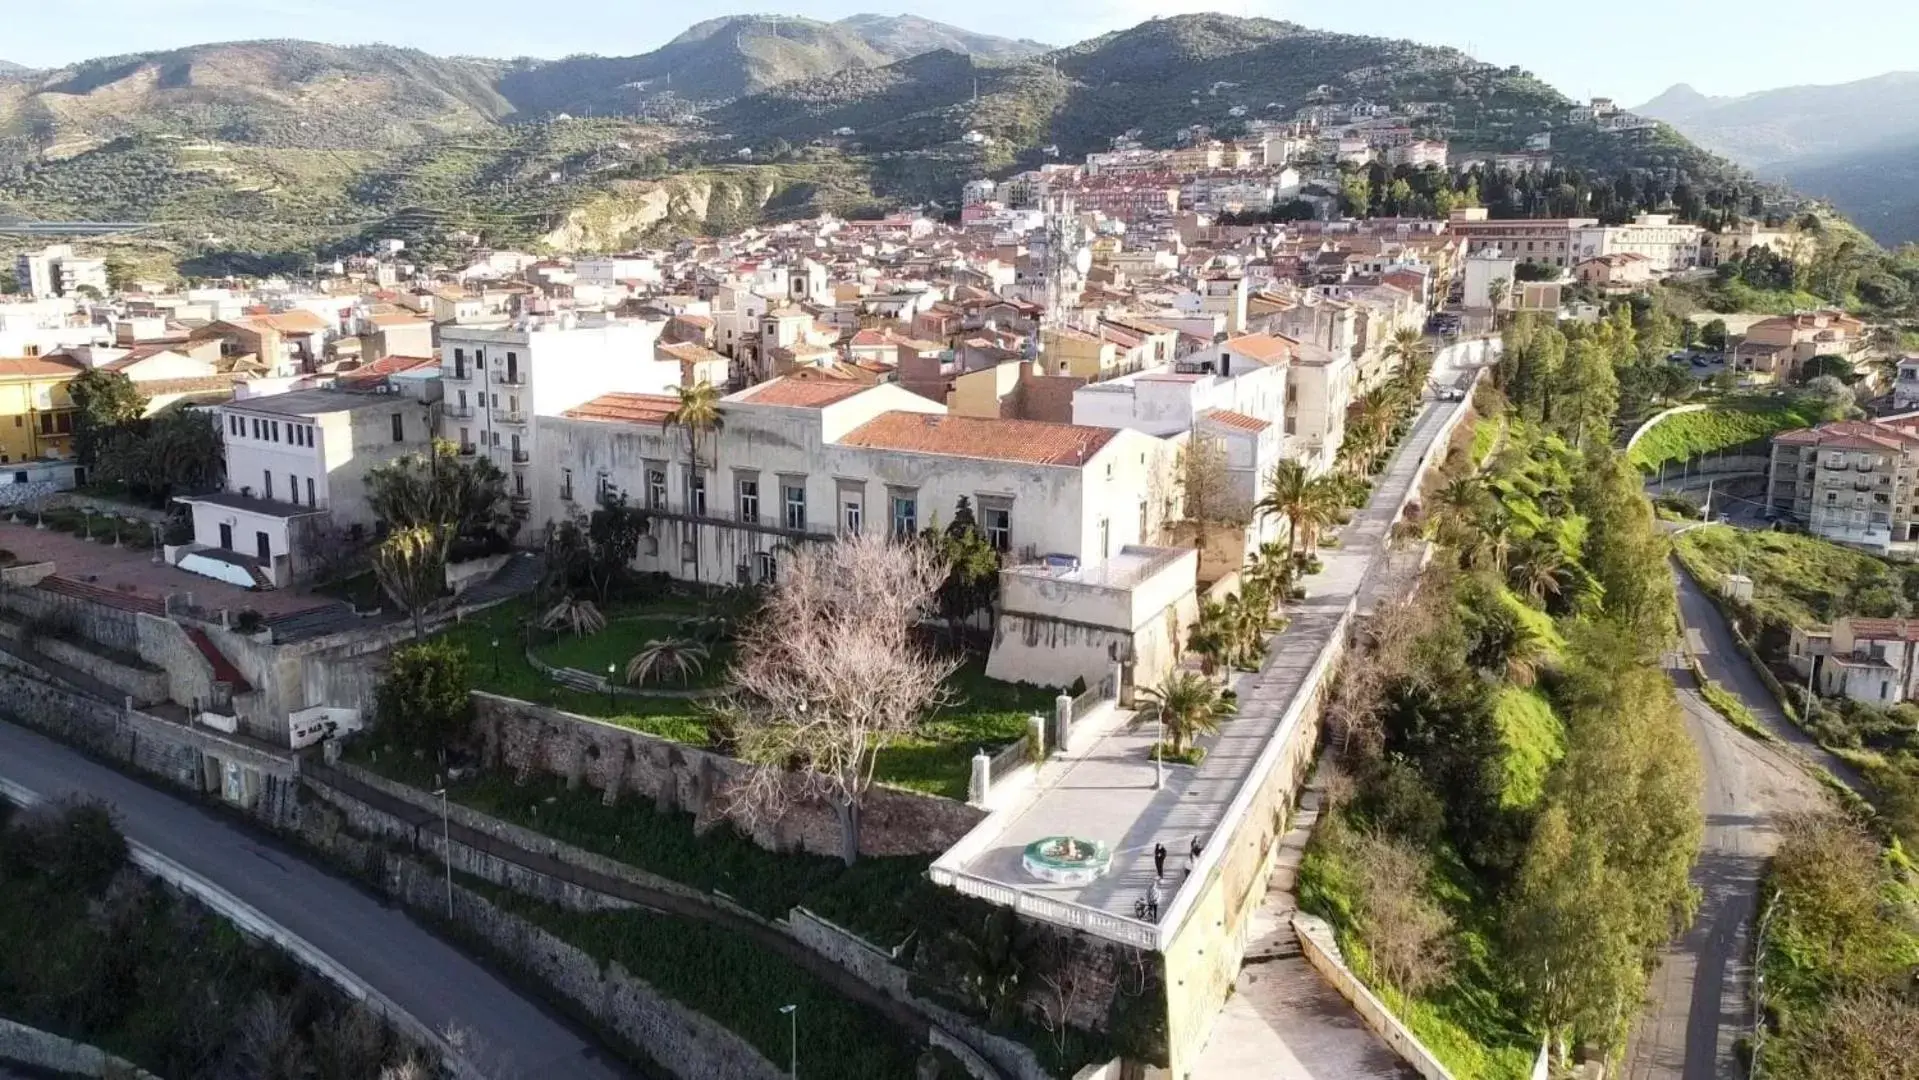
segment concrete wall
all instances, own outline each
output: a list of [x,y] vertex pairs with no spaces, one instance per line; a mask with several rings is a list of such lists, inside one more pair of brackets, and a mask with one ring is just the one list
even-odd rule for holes
[[[665,997],[616,961],[602,963],[582,950],[456,885],[453,891],[452,920],[492,950],[592,1016],[598,1022],[683,1080],[779,1080],[785,1073],[726,1027]],[[440,870],[396,855],[387,860],[387,891],[412,907],[446,911],[446,883]]]
[[[600,791],[609,802],[627,795],[652,799],[662,810],[680,809],[695,813],[700,831],[727,820],[768,850],[838,855],[841,829],[832,806],[799,798],[775,819],[751,818],[733,803],[732,790],[747,767],[737,760],[574,714],[476,691],[473,696],[476,728],[489,767],[510,769],[519,775],[547,774]],[[862,808],[861,854],[877,856],[938,853],[953,844],[983,818],[983,813],[960,802],[876,787]]]
[[1346,966],[1331,927],[1314,916],[1295,913],[1293,923],[1305,960],[1339,993],[1350,1002],[1363,1021],[1425,1080],[1453,1080],[1452,1075],[1418,1039]]
[[129,653],[138,654],[139,640],[135,613],[75,597],[36,588],[0,588],[0,606],[27,619],[54,619],[89,640]]
[[91,676],[122,694],[132,697],[137,705],[145,706],[168,700],[168,680],[165,671],[123,662],[69,641],[43,634],[33,637],[27,645],[56,663],[63,664]]
[[96,1047],[0,1018],[0,1062],[26,1066],[65,1076],[113,1077],[117,1080],[159,1080],[155,1076]]
[[183,628],[170,620],[142,613],[135,617],[140,657],[165,672],[168,700],[190,708],[196,703],[212,703],[216,697],[212,665],[193,643]]

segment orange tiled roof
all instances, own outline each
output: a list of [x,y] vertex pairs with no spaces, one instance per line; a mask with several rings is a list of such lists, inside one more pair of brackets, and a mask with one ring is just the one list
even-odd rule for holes
[[1263,364],[1272,364],[1288,360],[1294,352],[1294,343],[1285,338],[1270,334],[1253,334],[1227,340],[1225,347],[1234,354],[1249,358]]
[[78,374],[85,369],[80,363],[62,354],[57,354],[39,357],[0,357],[0,378],[41,377],[66,377]]
[[864,385],[780,378],[749,389],[736,396],[735,400],[751,404],[801,408],[821,408],[837,403],[868,388]]
[[342,381],[356,382],[383,378],[390,375],[438,365],[437,358],[397,355],[390,355],[362,365],[348,372],[340,373]]
[[664,425],[680,404],[676,397],[664,395],[616,392],[604,394],[563,413],[567,418],[607,422]]
[[1260,431],[1271,427],[1270,422],[1231,410],[1216,410],[1205,415],[1204,419],[1228,428],[1245,431]]
[[1118,433],[1113,429],[1033,421],[915,413],[894,411],[882,414],[844,436],[840,443],[849,446],[1042,465],[1082,467]]

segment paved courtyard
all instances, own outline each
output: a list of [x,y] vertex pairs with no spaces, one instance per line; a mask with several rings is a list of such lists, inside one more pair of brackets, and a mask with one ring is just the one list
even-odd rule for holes
[[268,618],[335,604],[330,598],[288,590],[251,591],[154,561],[155,551],[113,547],[111,542],[96,542],[56,530],[0,521],[0,548],[11,552],[22,563],[53,561],[58,576],[148,603],[164,603],[166,596],[191,594],[192,603],[207,609],[256,610]]

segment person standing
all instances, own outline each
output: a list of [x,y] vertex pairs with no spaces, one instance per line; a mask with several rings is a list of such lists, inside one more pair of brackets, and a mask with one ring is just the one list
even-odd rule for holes
[[1163,843],[1155,843],[1153,854],[1156,881],[1163,880],[1164,866],[1167,855],[1167,851]]
[[1157,923],[1159,916],[1159,910],[1162,894],[1159,883],[1156,881],[1149,886],[1147,894],[1147,912],[1148,920]]

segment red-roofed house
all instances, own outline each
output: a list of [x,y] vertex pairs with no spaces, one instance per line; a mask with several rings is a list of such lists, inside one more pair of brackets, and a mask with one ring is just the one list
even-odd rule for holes
[[1829,648],[1820,664],[1818,658],[1810,658],[1819,692],[1827,696],[1842,696],[1884,709],[1919,696],[1919,626],[1919,620],[1851,617],[1841,617],[1831,627]]

